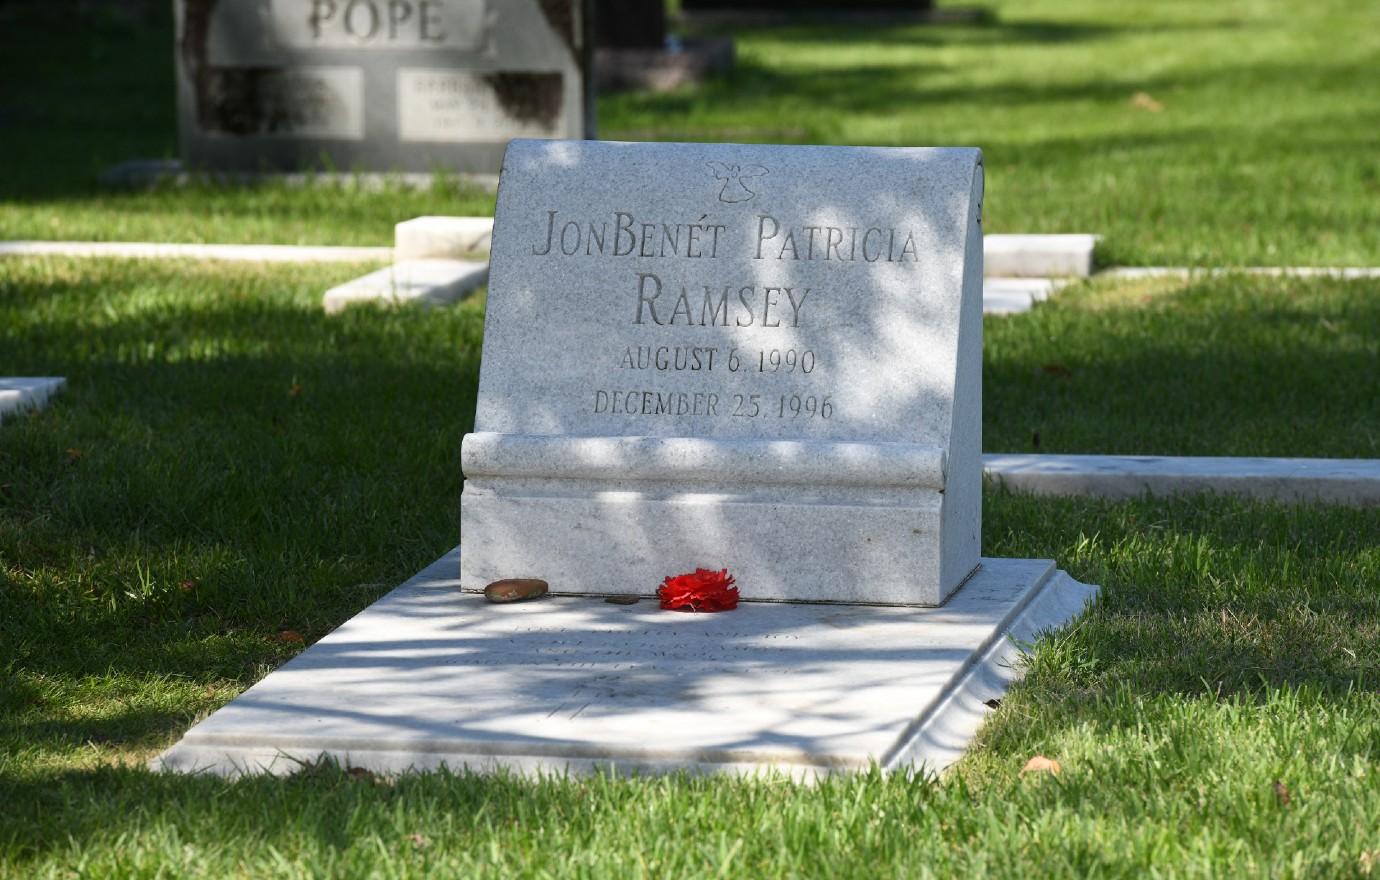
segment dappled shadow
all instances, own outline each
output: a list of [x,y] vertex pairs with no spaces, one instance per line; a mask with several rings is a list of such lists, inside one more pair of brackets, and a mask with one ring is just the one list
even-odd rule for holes
[[223,677],[247,683],[293,649],[267,637],[286,628],[313,638],[327,631],[457,540],[460,484],[458,439],[472,422],[482,314],[468,306],[427,314],[366,308],[327,318],[315,300],[284,295],[296,270],[93,262],[72,277],[62,272],[12,275],[5,295],[25,320],[22,346],[0,344],[17,365],[48,366],[69,377],[68,390],[42,413],[0,427],[0,581],[0,628],[19,668],[36,675],[179,673],[203,682]]
[[1122,501],[1039,497],[991,489],[986,504],[988,551],[1004,555],[1049,554],[1076,576],[1103,586],[1097,607],[1063,642],[1058,653],[1075,666],[1036,662],[1033,688],[1079,699],[1125,687],[1139,694],[1263,698],[1272,687],[1307,688],[1338,696],[1375,686],[1380,677],[1380,595],[1373,587],[1380,574],[1369,554],[1380,516],[1374,509],[1256,502],[1204,494]]
[[[698,89],[636,97],[639,108],[663,113],[669,120],[692,111],[704,101],[729,102],[736,110],[747,113],[759,107],[769,119],[778,116],[782,99],[813,109],[810,117],[833,123],[839,117],[894,113],[900,108],[959,106],[966,108],[1024,108],[1047,103],[1092,102],[1121,107],[1137,91],[1166,95],[1189,84],[1185,75],[1170,69],[1150,76],[1106,76],[1031,80],[1011,79],[955,85],[946,65],[918,60],[912,63],[864,63],[830,67],[825,75],[812,68],[768,65],[745,58],[729,75],[710,81]],[[1266,83],[1291,83],[1314,76],[1323,67],[1313,64],[1247,61],[1224,63],[1193,78],[1192,85],[1261,90]],[[1363,62],[1331,62],[1325,68],[1336,77],[1364,76],[1368,69]],[[1212,140],[1215,131],[1205,125],[1186,128],[1176,121],[1173,129],[1200,143]],[[1000,138],[1002,129],[994,126],[989,136]],[[1086,137],[1095,143],[1101,135],[1093,132]],[[1068,140],[1081,143],[1083,135]]]
[[858,21],[839,21],[790,25],[745,23],[734,27],[716,27],[717,32],[769,33],[771,42],[803,44],[902,46],[974,46],[1003,45],[1017,47],[1085,43],[1128,36],[1239,30],[1250,26],[1239,17],[1197,21],[1116,22],[1064,19],[1010,18],[988,13],[973,22],[949,22],[925,24],[887,23],[881,26]]
[[1361,402],[1380,398],[1380,375],[1372,341],[1380,331],[1380,301],[1373,294],[1377,282],[1365,280],[1261,280],[1238,276],[1169,282],[1101,308],[1095,305],[1105,288],[1063,291],[1062,298],[1019,317],[987,319],[989,346],[984,369],[984,434],[986,451],[1006,453],[1046,452],[1146,455],[1254,455],[1308,457],[1380,457],[1380,411]]

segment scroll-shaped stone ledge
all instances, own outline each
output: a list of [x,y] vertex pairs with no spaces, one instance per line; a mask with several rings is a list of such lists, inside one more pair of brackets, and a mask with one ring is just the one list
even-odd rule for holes
[[467,477],[514,477],[564,479],[855,487],[887,487],[944,490],[947,459],[942,449],[905,443],[804,440],[759,440],[629,436],[603,437],[476,432],[465,436],[462,448],[463,469]]

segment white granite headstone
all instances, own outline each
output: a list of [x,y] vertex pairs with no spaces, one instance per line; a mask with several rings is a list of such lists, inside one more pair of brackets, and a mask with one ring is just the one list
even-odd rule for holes
[[462,587],[471,591],[504,577],[544,577],[556,593],[653,593],[664,577],[699,568],[729,568],[745,599],[935,605],[957,589],[979,566],[981,489],[982,159],[977,149],[641,144],[518,140],[507,149],[499,182],[476,428],[463,442]]

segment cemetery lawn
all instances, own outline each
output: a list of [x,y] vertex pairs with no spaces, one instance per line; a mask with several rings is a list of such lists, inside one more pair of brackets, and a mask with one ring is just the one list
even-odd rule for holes
[[[896,27],[841,26],[745,29],[738,34],[739,68],[721,80],[663,95],[612,94],[599,102],[601,134],[609,139],[980,146],[986,151],[988,232],[1089,232],[1105,234],[1098,258],[1106,264],[1363,265],[1376,263],[1374,230],[1380,225],[1380,106],[1373,81],[1380,66],[1380,4],[1340,0],[1244,0],[1226,6],[1189,0],[1124,5],[1096,0],[986,0],[992,16],[978,24]],[[0,238],[135,240],[387,245],[395,222],[417,215],[489,213],[492,196],[445,180],[420,193],[393,186],[377,194],[337,188],[313,191],[271,186],[246,191],[200,186],[139,193],[105,191],[95,182],[100,170],[120,160],[176,156],[170,3],[150,1],[142,19],[84,7],[79,29],[61,4],[21,0],[0,6],[0,80],[23,85],[0,94]]]
[[[473,418],[483,298],[440,310],[320,312],[320,291],[362,268],[12,258],[0,262],[0,361],[9,373],[67,375],[71,387],[46,410],[5,420],[0,444],[0,876],[976,876],[1364,876],[1380,863],[1380,511],[1193,498],[1115,503],[986,495],[984,553],[1056,559],[1078,579],[1103,585],[1103,600],[1081,624],[1035,647],[1028,676],[992,716],[972,754],[942,780],[866,775],[804,787],[767,780],[527,780],[434,773],[391,780],[315,765],[286,780],[155,776],[142,765],[185,729],[454,545],[461,485],[457,444]],[[1378,305],[1369,283],[1222,278],[1186,284],[1089,284],[1027,315],[987,320],[986,433],[990,450],[1014,449],[1039,429],[1045,450],[1376,455]],[[1019,774],[1036,753],[1061,762],[1060,776]]]

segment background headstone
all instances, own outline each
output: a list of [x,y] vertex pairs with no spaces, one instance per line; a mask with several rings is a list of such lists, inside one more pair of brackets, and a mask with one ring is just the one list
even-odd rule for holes
[[959,586],[978,564],[980,525],[981,301],[982,297],[981,158],[975,149],[899,149],[514,141],[505,160],[494,227],[485,337],[475,431],[464,440],[463,586],[474,590],[503,577],[541,577],[557,592],[651,593],[664,577],[701,567],[731,569],[745,598],[935,604]]
[[579,138],[593,134],[587,0],[261,0],[253,3],[228,0],[176,0],[179,125],[183,161],[192,170],[260,172],[312,170],[428,172],[439,169],[492,174],[498,168],[506,142],[513,137]]

